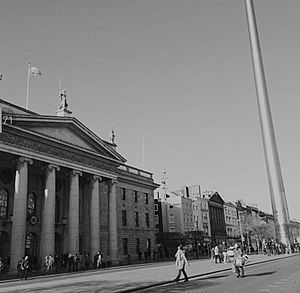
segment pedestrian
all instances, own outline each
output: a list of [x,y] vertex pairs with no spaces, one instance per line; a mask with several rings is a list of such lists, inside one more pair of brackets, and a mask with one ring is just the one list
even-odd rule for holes
[[53,272],[54,261],[54,257],[51,255],[49,255],[48,260],[48,274],[52,274]]
[[72,271],[73,267],[74,260],[74,256],[70,253],[68,257],[68,270],[69,272]]
[[188,277],[185,271],[185,265],[189,265],[184,252],[183,247],[182,245],[179,245],[178,249],[175,255],[176,259],[176,261],[175,263],[178,270],[178,273],[175,279],[173,279],[177,282],[178,282],[181,275],[182,272],[183,274],[185,279],[184,282],[186,282],[188,281]]
[[98,269],[102,267],[102,262],[103,258],[101,253],[99,252],[98,253],[97,266],[97,270]]
[[4,272],[5,269],[4,262],[1,257],[0,260],[0,273]]
[[214,254],[215,262],[217,265],[218,262],[218,258],[219,260],[219,264],[221,261],[219,253],[219,248],[217,244],[214,249]]
[[234,255],[234,261],[233,265],[235,270],[235,272],[237,275],[237,277],[242,277],[242,279],[245,275],[244,274],[244,265],[248,262],[250,261],[248,255],[242,253],[242,251],[238,244],[235,244]]
[[97,252],[94,256],[93,260],[93,264],[95,269],[97,268],[97,264],[99,252]]
[[17,267],[17,275],[19,278],[22,274],[21,264],[22,264],[24,258],[22,256],[22,258],[18,260]]
[[48,273],[49,267],[49,258],[50,257],[46,256],[44,261],[43,268],[43,273],[44,275],[47,271]]
[[22,262],[21,263],[21,281],[24,277],[26,281],[27,280],[29,267],[29,260],[28,256],[25,256]]
[[215,255],[214,257],[214,248],[212,248],[211,251],[211,257],[210,262],[212,263],[214,259]]
[[227,250],[228,249],[224,248],[223,253],[223,261],[224,263],[228,263],[229,261]]

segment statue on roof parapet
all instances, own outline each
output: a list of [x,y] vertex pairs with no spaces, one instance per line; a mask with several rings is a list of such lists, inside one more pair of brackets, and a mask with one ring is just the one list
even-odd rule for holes
[[115,144],[115,132],[113,128],[111,131],[111,135],[110,139],[112,144]]
[[67,91],[65,89],[61,91],[60,96],[60,104],[59,109],[67,109],[68,105],[66,96]]

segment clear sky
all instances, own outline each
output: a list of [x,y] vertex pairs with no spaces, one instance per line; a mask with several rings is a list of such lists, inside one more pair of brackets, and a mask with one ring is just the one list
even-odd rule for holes
[[[169,190],[177,190],[183,185],[201,184],[202,190],[217,190],[225,200],[243,199],[246,203],[257,203],[259,208],[267,212],[271,210],[249,45],[244,0],[70,0],[66,1],[50,0],[0,0],[0,70],[4,77],[0,84],[0,96],[8,101],[25,107],[27,64],[28,60],[42,71],[42,77],[31,78],[29,108],[41,114],[54,114],[59,104],[58,79],[61,78],[63,88],[67,89],[69,109],[73,111],[73,115],[103,139],[109,140],[110,130],[114,127],[119,151],[127,160],[128,164],[139,168],[143,167],[143,137],[145,137],[145,168],[154,174],[155,182],[160,183],[163,171],[167,172],[167,182]],[[300,180],[300,33],[300,0],[255,0],[255,5],[270,99],[282,170],[291,217],[300,220],[299,184]]]

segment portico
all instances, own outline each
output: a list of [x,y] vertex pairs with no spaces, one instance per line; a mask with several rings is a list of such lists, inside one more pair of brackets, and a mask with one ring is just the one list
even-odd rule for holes
[[[118,193],[122,186],[129,190],[139,190],[141,195],[148,194],[150,199],[156,186],[150,173],[133,168],[125,165],[126,160],[117,152],[115,144],[101,139],[73,117],[40,115],[4,101],[0,100],[4,116],[10,115],[9,123],[4,124],[0,136],[0,191],[1,195],[0,210],[0,241],[6,244],[0,250],[0,257],[6,259],[10,258],[11,271],[16,269],[18,260],[26,254],[32,256],[40,263],[48,255],[57,255],[90,252],[91,260],[96,252],[100,251],[111,264],[118,264],[132,250],[131,254],[138,257],[136,248],[124,247],[121,242],[131,234],[138,233],[131,229],[123,230],[119,213],[122,207]],[[155,228],[152,219],[143,233],[136,234],[142,244],[146,246],[149,241],[154,243]],[[143,210],[149,213],[152,207],[148,204]]]

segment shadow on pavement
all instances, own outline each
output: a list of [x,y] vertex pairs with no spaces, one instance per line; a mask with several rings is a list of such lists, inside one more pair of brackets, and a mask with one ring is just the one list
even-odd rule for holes
[[278,271],[269,271],[271,272],[266,272],[254,274],[247,274],[246,273],[245,278],[247,277],[249,277],[258,276],[256,277],[271,275],[277,272]]

